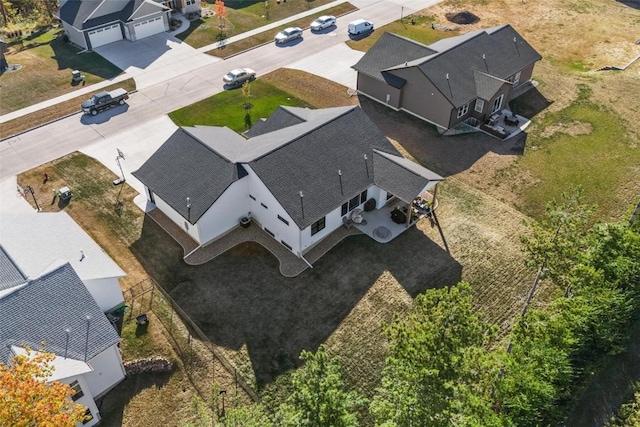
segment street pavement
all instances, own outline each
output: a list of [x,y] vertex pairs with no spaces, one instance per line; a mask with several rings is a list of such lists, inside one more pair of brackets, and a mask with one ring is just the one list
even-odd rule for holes
[[[201,62],[186,61],[182,65],[182,74],[143,88],[131,96],[127,105],[108,110],[94,117],[77,114],[0,142],[0,183],[17,174],[77,150],[96,153],[101,152],[98,148],[91,148],[92,144],[108,145],[113,152],[111,156],[104,155],[106,167],[112,168],[115,161],[115,146],[126,152],[135,139],[130,133],[136,134],[136,128],[143,128],[145,135],[130,162],[140,164],[150,156],[167,137],[166,127],[152,125],[167,113],[211,96],[223,90],[221,78],[230,69],[241,67],[251,67],[257,71],[258,77],[280,68],[287,67],[305,70],[353,88],[355,84],[355,72],[350,68],[363,54],[351,51],[344,43],[348,38],[346,31],[348,22],[360,18],[371,20],[378,27],[436,3],[438,0],[355,0],[351,2],[360,9],[337,19],[337,30],[324,34],[315,34],[305,31],[303,39],[280,47],[271,43],[230,58],[202,66]],[[4,210],[5,201],[10,196],[3,193],[0,197],[0,210]],[[138,76],[148,72],[157,75],[160,71],[156,70],[141,71]],[[130,183],[135,184],[132,177]]]

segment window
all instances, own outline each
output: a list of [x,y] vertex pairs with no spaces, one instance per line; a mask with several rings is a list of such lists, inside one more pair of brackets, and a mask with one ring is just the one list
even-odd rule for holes
[[514,77],[513,80],[513,82],[514,86],[519,84],[520,79],[521,75],[521,72],[517,72]]
[[281,240],[281,243],[290,250],[292,250],[292,247],[288,244],[285,242]]
[[279,215],[277,215],[278,219],[280,220],[287,225],[289,225],[289,222],[285,219]]
[[275,238],[275,234],[271,231],[265,227],[264,230],[270,235]]
[[94,418],[89,408],[88,410],[88,407],[84,414],[83,423],[83,425],[88,423],[89,422]]
[[497,111],[501,108],[501,105],[503,98],[504,95],[501,95],[494,101],[491,113],[493,113]]
[[248,196],[254,201],[256,201],[256,198],[254,196],[250,195]]
[[457,118],[459,118],[467,114],[468,112],[468,108],[469,104],[466,104],[458,109]]
[[475,105],[475,111],[481,113],[482,113],[484,106],[484,100],[480,99],[477,99]]
[[268,208],[264,203],[260,203],[262,204],[260,205],[266,209],[268,209]]
[[355,209],[360,203],[360,196],[358,194],[349,201],[349,212]]
[[360,194],[360,202],[361,204],[366,202],[367,196],[367,189]]
[[83,397],[83,392],[77,380],[70,384],[70,387],[73,391],[72,399],[74,402]]
[[341,216],[343,216],[347,214],[348,210],[348,201],[341,206]]
[[326,224],[325,221],[326,217],[322,217],[321,219],[312,224],[311,229],[311,234],[312,236],[316,234],[320,231],[324,229]]

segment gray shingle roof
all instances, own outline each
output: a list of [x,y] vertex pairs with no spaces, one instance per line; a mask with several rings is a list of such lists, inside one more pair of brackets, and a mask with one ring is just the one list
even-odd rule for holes
[[66,212],[48,213],[22,213],[0,212],[0,242],[12,259],[19,267],[24,274],[31,278],[39,276],[53,265],[61,264],[60,260],[70,263],[81,278],[85,280],[119,277],[124,277],[125,273]]
[[504,84],[509,83],[504,80],[479,71],[474,71],[474,76],[475,84],[477,92],[476,95],[480,98],[487,101],[491,100],[493,97]]
[[0,244],[0,291],[8,289],[26,283],[26,278],[24,275],[11,259],[2,246]]
[[[60,19],[78,29],[88,29],[115,21],[127,22],[132,20],[168,9],[161,4],[148,0],[106,0],[108,3],[103,0],[69,0],[63,4],[58,13]],[[114,9],[118,11],[106,13]],[[114,8],[116,2],[118,6]]]
[[[475,71],[478,71],[504,80],[542,58],[509,24],[463,35],[441,40],[428,46],[400,37],[407,53],[401,50],[401,45],[385,35],[373,46],[353,68],[359,71],[382,80],[382,71],[393,74],[393,68],[403,68],[406,61],[408,67],[417,66],[451,103],[457,108],[476,98],[480,92],[486,95],[488,86],[478,89],[476,85]],[[422,58],[415,57],[415,53],[425,49],[433,53]],[[415,45],[412,51],[408,48],[411,44]]]
[[437,52],[424,45],[417,42],[391,33],[385,32],[380,38],[356,64],[352,66],[355,70],[379,80],[385,81],[392,86],[398,88],[405,84],[404,79],[382,70],[397,66],[406,62],[429,56]]
[[[302,135],[276,150],[253,161],[249,162],[250,166],[300,228],[305,228],[368,187],[372,184],[375,172],[372,162],[374,149],[395,154],[399,154],[390,142],[359,107],[349,107],[346,112],[318,126],[312,131]],[[304,193],[304,215],[303,217],[299,191]],[[342,173],[342,181],[338,173],[339,169]],[[364,157],[365,153],[368,158],[366,164]]]
[[[117,332],[102,312],[78,276],[68,263],[57,269],[29,282],[26,286],[0,299],[0,361],[6,364],[11,356],[9,345],[28,346],[35,350],[40,349],[44,340],[45,350],[64,356],[66,347],[67,357],[80,360],[89,360],[120,341]],[[69,330],[67,346],[67,329]]]
[[[246,175],[246,170],[240,165],[235,164],[226,159],[182,128],[175,131],[173,135],[134,173],[132,174],[193,225],[232,183]],[[187,207],[186,197],[190,197],[190,213]],[[239,139],[245,141],[242,137],[235,134]]]
[[247,138],[252,138],[267,133],[304,122],[304,120],[287,109],[280,107],[266,120],[259,121],[250,129],[244,134]]
[[388,191],[403,200],[409,202],[422,192],[429,183],[442,181],[444,178],[437,174],[406,158],[374,150],[373,162],[375,173],[374,183],[378,186]]
[[[190,197],[192,206],[190,219],[193,224],[215,201],[230,184],[246,174],[243,163],[252,169],[298,226],[302,230],[373,184],[376,173],[374,161],[374,150],[402,159],[396,149],[359,107],[341,107],[316,110],[293,107],[280,107],[280,110],[266,120],[265,125],[275,130],[246,140],[224,128],[202,127],[180,129],[169,138],[134,175],[186,219],[186,197]],[[407,164],[399,161],[396,171],[407,169],[412,162],[406,159]],[[391,166],[384,166],[383,174],[392,174],[394,170]],[[301,190],[304,196],[304,216],[300,200]],[[303,120],[288,120],[291,115]],[[268,124],[272,117],[276,119],[274,125]],[[397,181],[387,178],[394,186]],[[240,168],[245,174],[236,173]],[[423,185],[412,197],[418,194]],[[341,180],[338,170],[343,174]]]

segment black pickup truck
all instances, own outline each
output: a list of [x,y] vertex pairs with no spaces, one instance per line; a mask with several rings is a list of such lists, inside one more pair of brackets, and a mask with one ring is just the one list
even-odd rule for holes
[[117,105],[123,105],[129,97],[127,91],[121,88],[119,88],[109,92],[103,91],[92,96],[89,100],[82,103],[81,107],[83,112],[96,116],[97,113]]

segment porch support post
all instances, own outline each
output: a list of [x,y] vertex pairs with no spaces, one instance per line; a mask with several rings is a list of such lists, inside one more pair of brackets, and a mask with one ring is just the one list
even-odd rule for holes
[[408,228],[410,224],[412,211],[412,204],[410,201],[407,206],[407,213],[406,224],[406,228]]
[[439,182],[437,182],[434,188],[434,190],[432,198],[432,210],[434,206],[435,208],[436,203],[436,199]]

